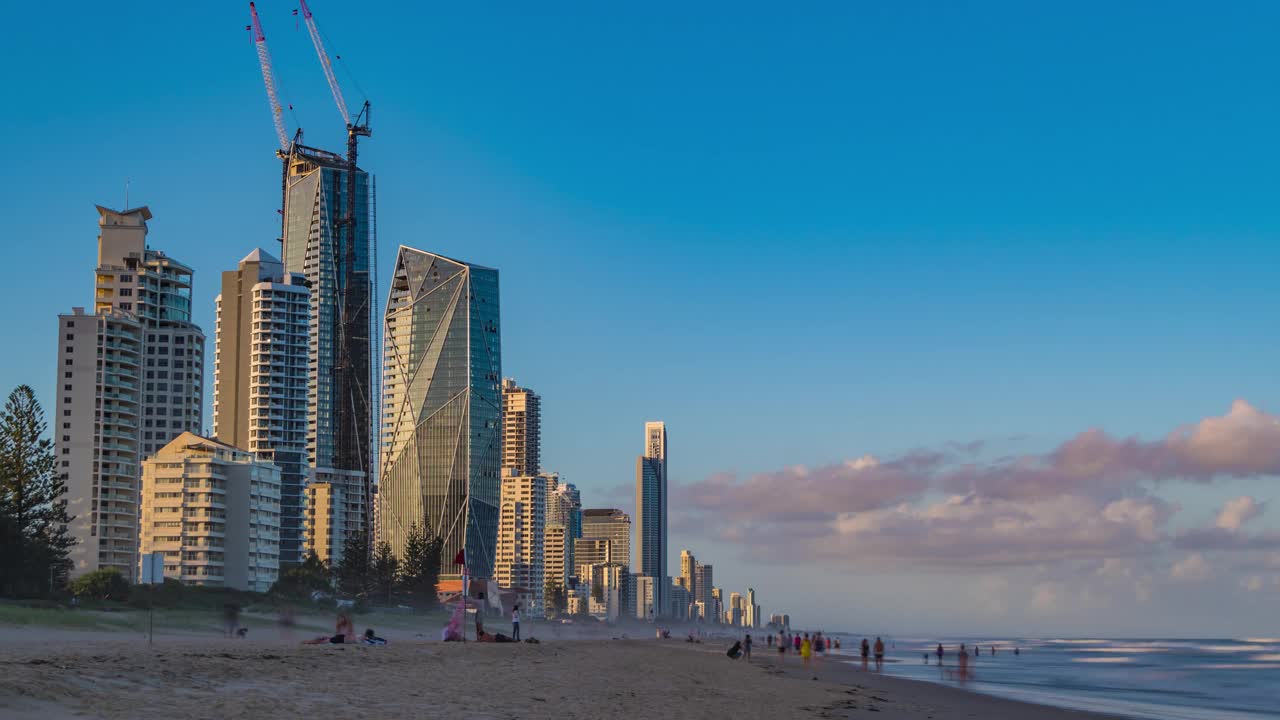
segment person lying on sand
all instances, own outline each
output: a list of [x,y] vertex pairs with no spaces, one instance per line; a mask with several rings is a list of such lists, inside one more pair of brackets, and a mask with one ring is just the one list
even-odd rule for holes
[[730,658],[735,660],[742,656],[742,645],[741,641],[735,641],[733,645],[728,650],[726,654]]
[[386,645],[387,641],[380,637],[376,636],[375,631],[371,628],[367,628],[361,642],[362,644],[369,645]]
[[353,643],[357,641],[357,637],[355,633],[353,624],[349,617],[344,613],[338,615],[335,627],[336,633],[332,636],[320,636],[311,640],[303,641],[303,644],[313,645],[320,644],[336,644]]

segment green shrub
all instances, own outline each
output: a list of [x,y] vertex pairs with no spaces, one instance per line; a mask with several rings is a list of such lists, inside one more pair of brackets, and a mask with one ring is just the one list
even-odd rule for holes
[[70,588],[73,595],[80,599],[99,600],[124,601],[128,599],[130,592],[130,587],[128,582],[118,570],[108,568],[88,573],[72,581]]

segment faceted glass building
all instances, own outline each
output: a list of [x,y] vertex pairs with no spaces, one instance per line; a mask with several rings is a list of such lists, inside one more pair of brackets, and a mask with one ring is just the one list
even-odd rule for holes
[[455,575],[461,570],[451,562],[465,545],[468,568],[474,577],[493,577],[499,515],[502,436],[502,406],[498,271],[403,246],[399,250],[385,313],[381,470],[378,494],[379,539],[389,542],[397,555],[403,556],[406,537],[412,522],[425,523],[444,540],[441,575]]

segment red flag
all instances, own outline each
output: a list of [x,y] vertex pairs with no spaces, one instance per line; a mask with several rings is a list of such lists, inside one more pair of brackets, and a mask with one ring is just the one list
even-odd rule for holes
[[465,548],[459,550],[454,559],[452,564],[459,565],[465,565]]

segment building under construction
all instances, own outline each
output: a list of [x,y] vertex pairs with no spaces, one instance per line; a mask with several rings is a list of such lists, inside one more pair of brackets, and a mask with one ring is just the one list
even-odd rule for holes
[[[307,450],[309,464],[317,472],[361,473],[365,509],[372,508],[374,448],[371,425],[377,402],[374,351],[378,344],[373,328],[376,257],[375,221],[370,177],[357,166],[358,139],[370,136],[370,104],[366,102],[354,118],[349,113],[318,27],[305,0],[300,0],[300,9],[347,132],[346,156],[303,145],[301,128],[290,140],[286,133],[271,60],[255,5],[250,1],[251,23],[248,27],[258,55],[279,146],[277,153],[282,162],[282,260],[285,271],[305,277],[310,290]],[[271,407],[255,410],[273,420]]]
[[285,271],[301,274],[310,284],[310,345],[308,391],[308,456],[311,466],[363,472],[368,483],[371,465],[371,410],[373,403],[370,324],[372,306],[370,229],[373,221],[369,203],[369,177],[362,169],[351,169],[343,156],[293,143],[287,153],[284,201],[283,260]]

